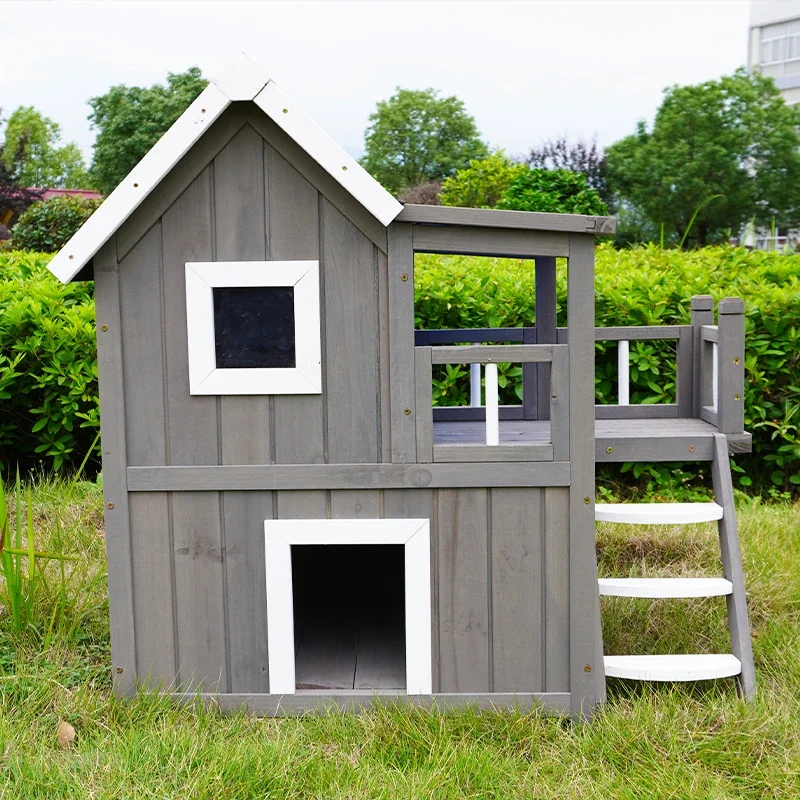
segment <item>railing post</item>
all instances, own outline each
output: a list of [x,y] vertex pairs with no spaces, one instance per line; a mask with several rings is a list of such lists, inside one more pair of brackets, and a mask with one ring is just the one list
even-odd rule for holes
[[745,329],[744,302],[738,298],[725,298],[720,301],[718,307],[718,360],[717,416],[719,433],[742,433],[744,429],[744,333]]
[[470,406],[474,408],[481,407],[481,363],[474,363],[470,365]]
[[[536,325],[535,340],[536,344],[550,344],[557,342],[557,301],[556,278],[556,258],[551,256],[535,258],[535,319]],[[547,420],[550,415],[550,379],[551,365],[546,363],[523,365],[523,376],[529,376],[528,381],[524,381],[523,394],[524,415],[526,419]],[[533,398],[527,398],[525,388],[533,383],[531,379],[534,373],[536,377],[536,388],[535,407]]]
[[629,365],[629,340],[619,340],[618,345],[618,405],[622,406],[626,406],[630,404],[630,383],[629,378],[630,374]]
[[484,367],[485,381],[486,445],[499,445],[499,410],[498,387],[498,367],[496,363],[487,363]]
[[698,295],[691,298],[691,322],[693,334],[692,407],[692,416],[697,419],[701,418],[703,406],[707,403],[704,390],[703,357],[702,325],[714,325],[713,304],[713,298],[708,295]]

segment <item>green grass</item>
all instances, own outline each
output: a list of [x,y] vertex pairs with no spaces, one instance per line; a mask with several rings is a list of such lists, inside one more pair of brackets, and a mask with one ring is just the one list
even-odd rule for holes
[[[281,720],[228,716],[197,706],[184,707],[161,697],[147,694],[125,703],[110,693],[107,601],[105,597],[102,504],[100,491],[88,483],[71,490],[59,483],[42,483],[34,489],[37,547],[49,549],[60,517],[64,551],[82,555],[68,566],[75,574],[71,609],[85,615],[79,630],[71,636],[67,619],[44,650],[40,631],[16,634],[0,618],[0,798],[496,798],[798,798],[800,790],[800,507],[749,505],[739,510],[759,685],[756,701],[739,701],[732,681],[690,686],[654,686],[609,681],[609,701],[588,725],[523,713],[432,713],[386,706],[358,717],[340,714]],[[664,652],[696,649],[725,651],[728,647],[722,600],[686,601],[614,600],[603,604],[606,652]],[[651,528],[645,534],[608,524],[599,529],[600,574],[720,574],[713,525],[685,529]],[[74,747],[60,751],[55,730],[60,720],[68,720],[78,732]],[[43,590],[36,606],[44,616],[53,605]]]

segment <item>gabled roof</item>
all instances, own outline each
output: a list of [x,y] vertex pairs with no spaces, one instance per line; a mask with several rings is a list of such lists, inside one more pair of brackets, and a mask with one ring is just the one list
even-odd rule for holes
[[114,234],[208,128],[233,101],[252,101],[317,162],[385,227],[401,212],[402,206],[350,156],[285,96],[268,75],[243,53],[233,66],[215,78],[50,262],[49,270],[64,283],[71,281]]

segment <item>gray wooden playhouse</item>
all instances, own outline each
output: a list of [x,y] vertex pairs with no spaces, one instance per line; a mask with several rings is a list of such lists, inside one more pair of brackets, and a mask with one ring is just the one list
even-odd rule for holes
[[[612,218],[400,205],[280,92],[267,75],[245,58],[209,86],[50,264],[61,281],[95,279],[114,680],[121,694],[143,682],[170,691],[200,691],[260,713],[298,712],[330,702],[357,709],[381,695],[446,705],[531,706],[575,714],[587,713],[605,697],[605,675],[658,680],[737,676],[744,694],[755,686],[727,453],[748,451],[751,437],[743,430],[743,306],[735,298],[720,302],[716,326],[711,297],[694,298],[691,325],[594,329],[594,237],[614,230]],[[414,258],[416,252],[509,256],[536,261],[536,327],[492,330],[414,331]],[[733,653],[646,657],[603,656],[599,598],[601,593],[641,597],[726,596]],[[598,583],[594,545],[595,517],[635,523],[718,520],[723,576],[679,581],[609,579]],[[595,507],[595,461],[713,461],[717,504]],[[678,360],[677,402],[669,405],[629,405],[624,384],[628,341],[671,340]],[[469,407],[432,409],[431,374],[441,364],[472,364],[473,397]],[[620,342],[620,404],[594,407],[594,341]],[[520,406],[497,406],[497,362],[523,364],[524,398]],[[568,259],[568,327],[556,328],[555,258]]]

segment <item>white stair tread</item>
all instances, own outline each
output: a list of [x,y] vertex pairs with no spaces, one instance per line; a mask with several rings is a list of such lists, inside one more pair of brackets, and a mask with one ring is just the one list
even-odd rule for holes
[[610,677],[652,681],[687,681],[704,680],[728,677],[741,674],[741,662],[732,654],[682,654],[671,655],[604,656],[605,674]]
[[680,524],[706,522],[722,519],[724,509],[719,504],[712,502],[705,503],[666,503],[596,504],[595,509],[596,521],[636,524]]
[[710,597],[727,595],[732,593],[732,583],[724,578],[600,578],[599,583],[599,590],[601,595],[608,596],[654,598],[685,598]]

